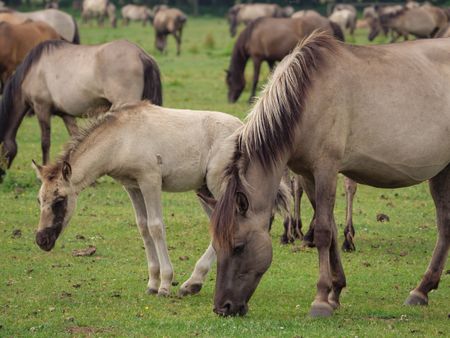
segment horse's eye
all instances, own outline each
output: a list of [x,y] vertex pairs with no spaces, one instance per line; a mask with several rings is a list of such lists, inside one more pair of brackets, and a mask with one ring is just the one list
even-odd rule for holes
[[245,248],[245,244],[240,244],[236,245],[233,249],[233,255],[239,255],[243,252]]

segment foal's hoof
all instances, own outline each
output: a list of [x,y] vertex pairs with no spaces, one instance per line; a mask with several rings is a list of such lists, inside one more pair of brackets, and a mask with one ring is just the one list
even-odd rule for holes
[[354,243],[349,241],[345,240],[342,246],[342,250],[345,252],[354,252],[356,249]]
[[311,306],[310,315],[311,317],[316,318],[323,318],[332,316],[333,312],[333,307],[329,304],[325,302],[322,302],[314,301]]
[[422,305],[420,306],[428,305],[428,297],[418,292],[413,290],[405,301],[404,305]]
[[152,295],[157,294],[158,292],[158,290],[154,288],[148,288],[146,292],[147,294]]
[[198,293],[199,293],[202,288],[202,284],[192,284],[188,285],[184,285],[180,288],[179,293],[180,296],[183,297],[189,295],[194,295]]

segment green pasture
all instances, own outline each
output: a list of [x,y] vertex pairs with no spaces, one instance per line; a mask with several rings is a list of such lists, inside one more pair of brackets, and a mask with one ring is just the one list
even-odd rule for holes
[[[112,336],[147,337],[161,336],[180,337],[198,336],[261,337],[353,337],[450,336],[450,264],[446,264],[439,289],[431,293],[429,307],[407,307],[402,305],[409,292],[417,283],[427,267],[435,241],[434,209],[426,184],[399,190],[384,190],[359,186],[355,201],[356,253],[342,253],[348,284],[342,295],[342,306],[331,319],[312,319],[308,316],[309,306],[313,299],[318,270],[316,249],[301,249],[299,243],[283,246],[278,243],[282,229],[281,222],[278,218],[272,230],[274,260],[251,300],[248,316],[241,318],[219,318],[212,311],[215,275],[215,269],[211,272],[201,294],[183,299],[177,297],[178,288],[189,275],[208,242],[208,221],[197,201],[194,193],[164,194],[164,213],[171,258],[175,269],[176,282],[170,297],[162,298],[146,295],[147,269],[143,246],[134,221],[133,210],[126,194],[118,184],[106,177],[99,179],[95,187],[89,187],[79,197],[78,206],[70,225],[50,253],[42,252],[33,241],[39,213],[36,197],[40,185],[30,165],[31,159],[41,160],[40,135],[36,118],[26,118],[18,133],[19,153],[0,190],[0,337]],[[164,105],[170,107],[225,111],[244,119],[248,110],[248,87],[236,105],[227,104],[224,78],[233,45],[225,19],[215,17],[189,18],[183,37],[182,56],[176,57],[174,39],[169,37],[168,55],[160,55],[153,46],[154,37],[152,28],[134,24],[116,29],[81,26],[81,42],[91,44],[126,38],[140,45],[157,59],[161,69],[164,88]],[[52,133],[52,159],[60,150],[69,137],[59,118],[54,118]],[[342,185],[340,183],[336,211],[341,243],[345,208]],[[92,257],[72,257],[72,250],[94,245],[98,250]],[[303,208],[304,223],[308,225],[311,215],[311,207],[305,202]],[[380,223],[375,220],[378,213],[389,215],[390,222]],[[365,31],[357,32],[356,43],[367,43]],[[266,79],[269,68],[265,66],[261,79]],[[252,71],[250,64],[246,74],[249,83]]]

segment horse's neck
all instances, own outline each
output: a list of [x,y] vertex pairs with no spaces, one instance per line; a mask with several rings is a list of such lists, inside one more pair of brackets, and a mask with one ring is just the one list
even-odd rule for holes
[[249,58],[249,55],[246,49],[245,42],[239,42],[239,45],[238,45],[234,48],[231,60],[231,64],[230,71],[235,74],[240,74],[244,72],[246,64]]
[[[19,92],[15,92],[9,100],[9,104],[1,103],[2,105],[0,109],[0,142],[4,140],[15,140],[18,129],[24,117],[28,110],[28,106],[26,105]],[[5,100],[5,94],[2,99]]]

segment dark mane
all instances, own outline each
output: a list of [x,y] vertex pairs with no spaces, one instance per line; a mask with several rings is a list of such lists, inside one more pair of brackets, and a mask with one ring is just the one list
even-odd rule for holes
[[114,112],[109,112],[102,115],[97,118],[90,120],[85,127],[79,129],[78,134],[71,139],[65,146],[63,151],[58,157],[55,164],[49,165],[44,167],[43,176],[50,180],[56,177],[61,171],[62,166],[64,162],[70,163],[71,156],[89,136],[93,134],[98,129],[110,124],[115,121],[117,117]]
[[233,244],[233,236],[236,226],[236,201],[235,203],[236,193],[244,191],[244,186],[240,178],[240,172],[239,163],[242,157],[242,153],[239,149],[239,142],[236,142],[236,146],[232,160],[225,170],[223,177],[223,183],[226,187],[221,196],[218,200],[211,217],[211,229],[214,239],[219,247],[230,250]]
[[258,18],[248,24],[246,28],[240,33],[233,48],[232,55],[230,63],[229,71],[232,73],[241,72],[245,67],[247,61],[249,57],[247,50],[247,44],[251,37],[252,33],[254,29],[263,18]]
[[290,150],[294,141],[294,131],[305,108],[306,97],[313,80],[314,75],[324,63],[326,54],[337,50],[340,43],[327,34],[320,32],[313,32],[310,36],[303,40],[277,67],[265,89],[248,116],[241,134],[242,150],[249,159],[259,161],[268,171],[275,165],[283,153]]
[[4,141],[3,140],[9,124],[9,120],[10,112],[14,110],[15,99],[22,93],[21,88],[22,83],[30,70],[40,59],[44,53],[48,52],[54,48],[58,48],[67,43],[61,40],[50,40],[41,43],[32,49],[21,64],[17,68],[14,74],[6,83],[4,88],[2,101],[0,107],[0,142]]

